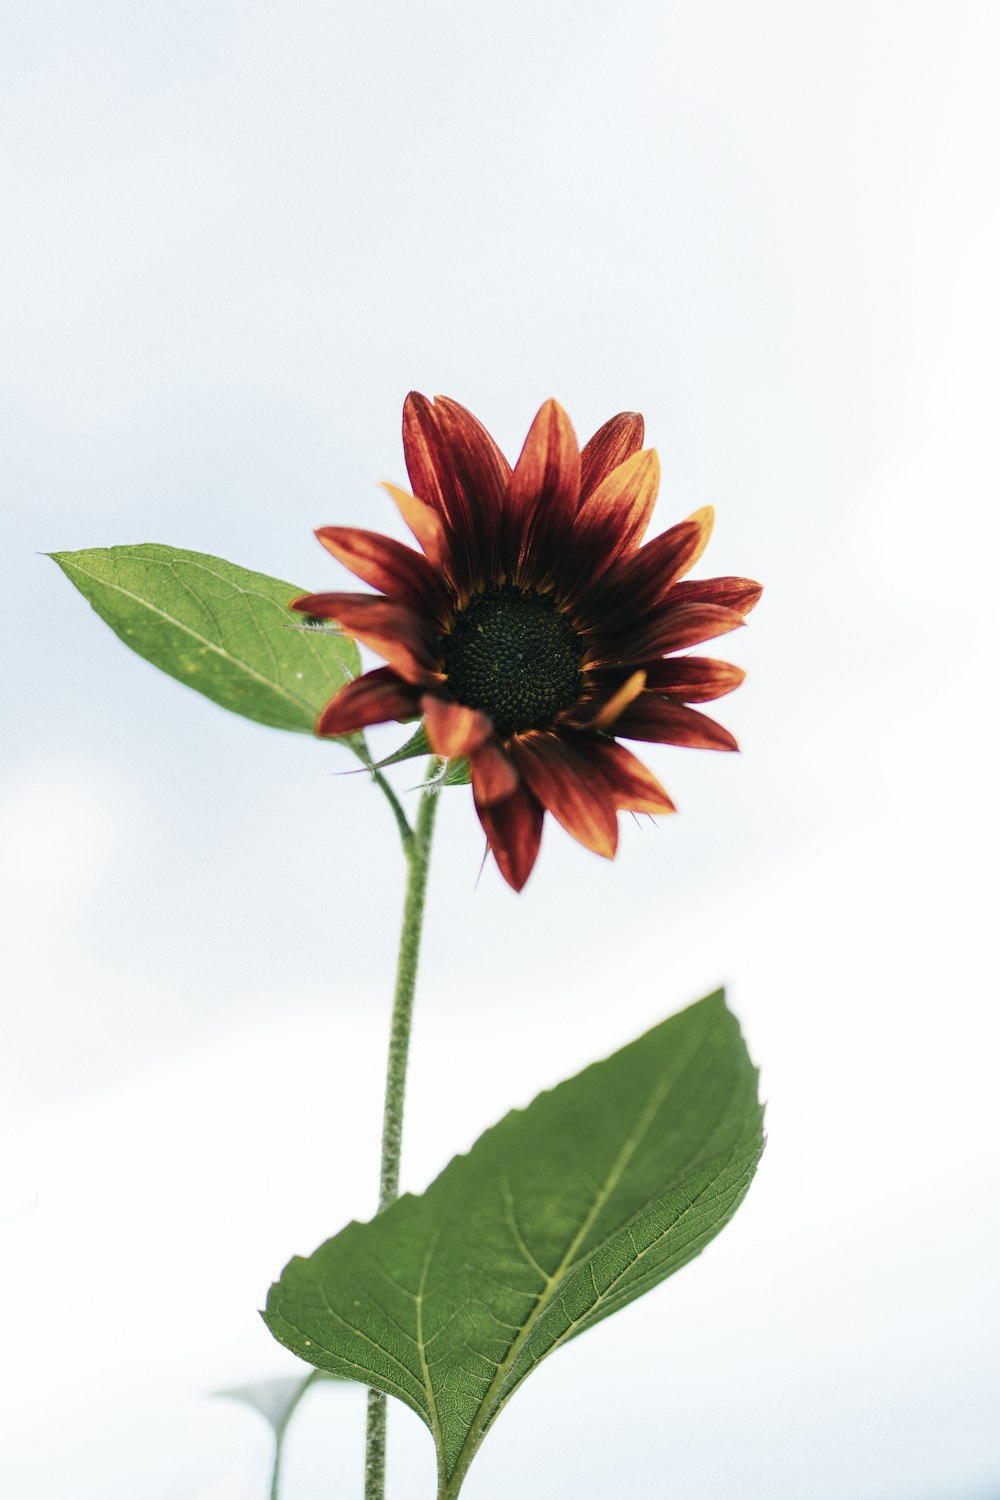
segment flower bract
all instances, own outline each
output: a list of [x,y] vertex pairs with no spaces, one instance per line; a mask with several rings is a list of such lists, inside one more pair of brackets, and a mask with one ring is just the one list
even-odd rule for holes
[[296,599],[294,609],[333,621],[388,663],[346,685],[322,711],[316,729],[321,736],[342,736],[378,722],[422,718],[434,753],[468,760],[476,809],[499,868],[512,888],[521,890],[536,860],[546,811],[585,847],[610,858],[616,853],[619,810],[670,814],[675,806],[657,779],[622,739],[734,751],[737,743],[725,728],[693,707],[729,692],[744,679],[741,669],[710,657],[676,654],[739,627],[761,594],[760,585],[743,578],[686,579],[708,542],[714,514],[707,507],[644,543],[660,483],[657,453],[643,448],[643,419],[624,412],[607,421],[581,450],[567,415],[555,400],[542,405],[513,469],[483,425],[457,402],[411,393],[404,406],[403,445],[412,493],[386,485],[420,551],[379,533],[353,527],[324,527],[316,533],[326,548],[377,593],[322,593]]

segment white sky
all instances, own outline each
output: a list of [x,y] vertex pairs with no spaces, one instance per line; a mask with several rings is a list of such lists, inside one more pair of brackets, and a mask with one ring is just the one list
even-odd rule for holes
[[[482,844],[465,789],[442,809],[417,1018],[404,1178],[417,1189],[496,1117],[724,980],[764,1072],[770,1145],[746,1206],[701,1261],[543,1366],[498,1423],[466,1484],[469,1500],[636,1492],[678,1500],[991,1500],[1000,1495],[997,1130],[995,559],[997,555],[999,9],[989,3],[514,5],[33,2],[8,7],[0,39],[3,401],[5,681],[0,908],[8,989],[2,1017],[0,1253],[6,1282],[0,1473],[24,1500],[264,1500],[269,1453],[261,1419],[203,1393],[293,1369],[253,1312],[283,1262],[374,1207],[382,1059],[402,872],[384,807],[333,748],[242,723],[131,658],[40,552],[154,539],[217,554],[315,589],[344,583],[310,535],[316,524],[395,525],[375,481],[405,478],[397,427],[406,389],[442,390],[471,406],[514,456],[537,405],[556,394],[586,435],[616,409],[642,408],[665,473],[657,530],[710,500],[719,522],[701,571],[757,575],[769,588],[750,629],[724,644],[751,676],[718,713],[743,741],[742,758],[654,748],[648,756],[683,810],[657,829],[624,823],[620,860],[605,866],[551,828],[522,898],[489,871],[473,891]],[[290,1442],[286,1500],[360,1494],[361,1392],[319,1390]],[[411,1414],[393,1409],[390,1495],[432,1494],[432,1444]]]

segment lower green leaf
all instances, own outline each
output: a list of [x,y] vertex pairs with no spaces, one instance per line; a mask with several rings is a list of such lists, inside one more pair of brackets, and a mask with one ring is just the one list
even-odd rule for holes
[[307,1258],[294,1257],[270,1291],[264,1318],[272,1333],[293,1352],[319,1368],[364,1382],[397,1397],[419,1414],[433,1435],[438,1459],[439,1500],[454,1498],[489,1427],[530,1370],[562,1344],[646,1292],[697,1255],[732,1216],[748,1189],[763,1146],[757,1075],[721,991],[657,1026],[637,1041],[504,1118],[481,1137],[468,1154],[454,1159],[422,1196],[407,1195],[367,1224],[353,1223]]
[[[211,1393],[215,1397],[228,1399],[253,1408],[263,1416],[279,1439],[290,1415],[298,1403],[303,1392],[304,1382],[302,1376],[281,1376],[241,1386],[219,1390]],[[329,1372],[318,1371],[306,1378],[310,1381],[339,1382],[340,1378]]]

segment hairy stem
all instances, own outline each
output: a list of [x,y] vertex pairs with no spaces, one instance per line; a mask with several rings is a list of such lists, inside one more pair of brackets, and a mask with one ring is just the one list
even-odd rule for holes
[[[438,792],[427,788],[422,796],[407,857],[409,869],[399,950],[387,1065],[380,1173],[379,1212],[398,1198],[406,1076],[414,998],[432,837]],[[384,1394],[371,1388],[368,1394],[364,1500],[384,1500],[387,1400]]]
[[[408,877],[399,952],[395,997],[391,1024],[384,1113],[379,1196],[380,1211],[398,1196],[407,1057],[432,835],[437,803],[437,789],[424,790],[413,829],[389,781],[373,765],[363,735],[344,741],[368,767],[375,782],[388,801],[399,830],[408,865]],[[382,1393],[369,1390],[368,1405],[364,1500],[384,1500],[386,1399]],[[303,1379],[277,1430],[269,1500],[279,1500],[281,1466],[286,1429],[299,1403],[320,1372],[315,1370]],[[428,782],[438,765],[435,757],[428,770]]]
[[409,856],[414,835],[402,806],[394,790],[379,768],[374,764],[364,735],[360,734],[345,738],[344,743],[370,771],[373,781],[385,797],[396,821],[404,851]]

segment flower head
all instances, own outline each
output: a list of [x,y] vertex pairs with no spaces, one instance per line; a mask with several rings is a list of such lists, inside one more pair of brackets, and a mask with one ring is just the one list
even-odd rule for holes
[[707,507],[642,545],[656,497],[660,472],[655,451],[642,449],[643,420],[627,412],[611,418],[580,451],[567,415],[554,400],[540,408],[514,469],[472,413],[451,400],[410,393],[403,409],[403,444],[413,494],[386,486],[422,551],[375,532],[349,527],[324,527],[316,534],[329,551],[378,593],[325,593],[294,600],[296,610],[330,619],[389,663],[345,686],[319,715],[317,734],[338,737],[377,722],[423,718],[429,743],[438,756],[468,758],[476,808],[498,866],[509,884],[520,891],[535,864],[546,810],[581,844],[609,858],[616,852],[618,810],[671,813],[675,806],[656,778],[622,743],[623,738],[732,751],[737,743],[725,729],[689,705],[725,695],[744,679],[741,669],[713,659],[673,654],[738,627],[761,594],[760,585],[737,577],[680,581],[704,551],[714,517]]

